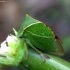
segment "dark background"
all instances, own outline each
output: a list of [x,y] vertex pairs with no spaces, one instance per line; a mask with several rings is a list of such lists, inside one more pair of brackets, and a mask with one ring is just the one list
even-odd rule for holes
[[[64,55],[62,58],[69,62],[70,62],[70,54],[69,56],[70,52],[70,0],[0,0],[0,43],[3,42],[8,35],[9,34],[13,34],[13,32],[12,28],[15,28],[18,32],[18,30],[20,27],[22,23],[26,13],[29,13],[30,16],[39,20],[43,22],[49,26],[50,28],[51,26],[51,28],[62,41],[63,42],[64,52],[65,50]],[[21,70],[19,69],[14,67],[10,67],[3,65],[1,65],[0,68],[0,70]]]

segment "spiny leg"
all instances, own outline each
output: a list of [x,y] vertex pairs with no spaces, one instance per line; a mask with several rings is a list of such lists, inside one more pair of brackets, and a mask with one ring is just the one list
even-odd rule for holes
[[37,49],[27,40],[27,43],[35,50],[40,54],[43,61],[44,62],[45,62],[45,58],[41,51],[40,51]]

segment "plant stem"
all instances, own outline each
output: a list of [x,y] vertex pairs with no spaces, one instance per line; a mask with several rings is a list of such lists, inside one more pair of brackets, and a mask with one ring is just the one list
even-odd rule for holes
[[[0,63],[3,64],[10,66],[17,66],[21,68],[23,70],[70,70],[70,63],[69,63],[66,61],[56,56],[47,54],[45,53],[43,53],[44,56],[46,61],[44,63],[43,61],[40,54],[39,54],[28,46],[24,39],[21,39],[13,35],[9,35],[6,39],[1,45],[0,52]],[[26,59],[26,53],[28,47],[28,52],[29,56],[27,62]],[[7,45],[8,42],[8,47]]]
[[70,63],[69,63],[66,61],[58,57],[52,55],[44,54],[45,56],[45,60],[47,61],[44,62],[42,61],[41,56],[32,50],[30,48],[29,52],[29,56],[27,61],[25,60],[25,56],[23,56],[23,58],[18,67],[19,67],[23,70],[70,70]]

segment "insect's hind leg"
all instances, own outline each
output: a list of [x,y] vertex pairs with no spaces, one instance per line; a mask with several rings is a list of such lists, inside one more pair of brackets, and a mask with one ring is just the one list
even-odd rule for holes
[[44,62],[45,62],[45,58],[41,51],[40,51],[33,46],[28,39],[27,41],[26,39],[27,44],[28,44],[35,50],[40,54],[43,61]]
[[25,50],[26,56],[26,62],[28,59],[28,55],[29,57],[27,46],[26,42],[24,45],[25,45],[25,48],[26,52]]

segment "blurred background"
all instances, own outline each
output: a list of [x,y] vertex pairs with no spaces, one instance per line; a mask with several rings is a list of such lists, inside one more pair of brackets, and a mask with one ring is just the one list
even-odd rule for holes
[[[56,34],[62,41],[63,42],[64,52],[65,50],[64,55],[62,58],[69,62],[70,62],[70,0],[0,0],[0,43],[4,41],[8,35],[9,34],[14,34],[12,28],[14,28],[18,31],[24,19],[26,13],[27,13],[32,17],[41,21],[48,25]],[[20,70],[19,68],[11,67],[3,65],[1,65],[0,70]]]

